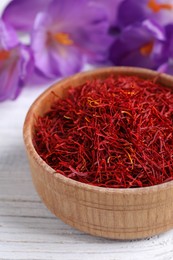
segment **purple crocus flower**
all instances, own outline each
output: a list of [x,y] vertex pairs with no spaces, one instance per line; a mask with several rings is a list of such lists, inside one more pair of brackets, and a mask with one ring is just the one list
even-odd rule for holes
[[108,48],[110,44],[110,39],[107,33],[109,27],[108,16],[102,5],[88,0],[75,0],[71,1],[67,0],[53,0],[49,6],[48,10],[37,15],[32,36],[32,40],[31,44],[35,59],[36,68],[52,79],[58,76],[66,76],[79,71],[83,65],[85,61],[95,62],[102,62],[106,60],[108,53]]
[[150,20],[145,20],[144,22],[138,23],[125,27],[121,33],[116,39],[110,50],[110,58],[112,62],[116,65],[145,67],[147,68],[154,69],[158,67],[160,63],[159,64],[160,55],[165,37],[163,28],[154,22]]
[[32,29],[35,18],[38,12],[46,10],[47,7],[51,1],[52,0],[14,0],[10,2],[5,9],[2,16],[2,19],[17,30],[29,31]]
[[15,99],[20,92],[23,85],[25,81],[27,76],[27,72],[30,66],[29,64],[30,62],[30,55],[28,49],[20,44],[19,44],[17,36],[14,30],[6,24],[1,20],[0,21],[0,101],[2,101],[8,99]]
[[119,26],[122,27],[132,24],[136,22],[140,22],[147,19],[152,19],[159,23],[163,25],[173,22],[173,0],[143,0],[139,1],[135,0],[125,0],[119,5],[118,18]]

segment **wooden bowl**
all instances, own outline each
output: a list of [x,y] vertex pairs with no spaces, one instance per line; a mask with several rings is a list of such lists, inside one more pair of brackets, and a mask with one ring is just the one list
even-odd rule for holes
[[55,84],[44,92],[33,104],[29,110],[24,123],[24,140],[30,164],[32,174],[32,178],[37,191],[43,201],[51,212],[68,224],[82,231],[98,236],[115,239],[132,239],[143,238],[161,233],[173,227],[173,181],[155,186],[142,188],[136,188],[118,189],[98,187],[93,186],[78,182],[63,176],[57,173],[48,165],[43,161],[36,151],[32,142],[35,122],[34,116],[43,115],[49,108],[54,98],[51,92],[53,91],[62,97],[69,86],[78,86],[89,79],[96,78],[104,78],[111,74],[136,75],[143,78],[153,78],[158,77],[157,81],[169,87],[173,88],[173,77],[146,69],[123,67],[109,67],[75,75],[65,79]]

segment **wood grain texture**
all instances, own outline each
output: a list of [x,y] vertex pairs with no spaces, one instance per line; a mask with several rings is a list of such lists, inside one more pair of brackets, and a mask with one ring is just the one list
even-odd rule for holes
[[0,104],[0,113],[1,117],[0,124],[0,259],[3,260],[82,260],[160,260],[173,260],[173,230],[144,240],[133,240],[126,241],[112,240],[91,236],[70,227],[50,213],[40,200],[32,184],[30,172],[24,148],[22,137],[22,129],[24,118],[29,107],[35,99],[44,89],[42,86],[38,88],[26,88],[15,102],[5,102]]
[[173,227],[173,182],[171,182],[151,187],[135,189],[111,189],[96,187],[80,183],[58,174],[41,159],[35,150],[32,143],[34,126],[34,115],[42,115],[49,107],[55,97],[52,93],[53,90],[60,97],[64,96],[68,87],[83,84],[86,80],[94,78],[104,78],[111,74],[137,75],[146,78],[157,78],[157,81],[162,83],[169,87],[173,87],[173,78],[166,75],[160,75],[156,72],[144,69],[126,68],[121,67],[119,68],[106,68],[75,75],[56,84],[40,96],[32,106],[26,118],[24,129],[24,139],[30,163],[33,181],[39,195],[50,211],[60,218],[66,223],[82,231],[98,236],[116,239],[131,239],[144,238],[149,236],[158,234]]

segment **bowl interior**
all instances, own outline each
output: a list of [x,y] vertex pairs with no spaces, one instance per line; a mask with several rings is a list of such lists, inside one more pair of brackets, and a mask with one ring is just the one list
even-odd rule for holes
[[[87,81],[87,80],[91,80],[97,78],[103,79],[111,75],[129,75],[138,76],[142,78],[151,79],[155,79],[159,83],[163,85],[168,87],[173,88],[173,77],[165,74],[161,74],[155,71],[144,69],[137,68],[121,67],[107,67],[109,68],[104,68],[91,71],[77,74],[71,77],[65,79],[55,84],[44,92],[43,94],[38,97],[29,110],[25,120],[24,129],[24,136],[25,142],[34,151],[35,157],[39,157],[35,149],[32,141],[33,137],[35,121],[36,118],[45,114],[49,109],[52,103],[59,97],[61,98],[65,96],[68,88],[72,86],[77,87],[81,85]],[[97,189],[100,189],[100,187],[93,187]],[[67,177],[61,176],[63,179]],[[70,179],[70,181],[75,182],[75,181]],[[146,188],[138,188],[141,189],[147,189]],[[163,183],[158,185],[164,185]],[[105,189],[102,186],[101,189]],[[134,188],[130,188],[131,191]]]

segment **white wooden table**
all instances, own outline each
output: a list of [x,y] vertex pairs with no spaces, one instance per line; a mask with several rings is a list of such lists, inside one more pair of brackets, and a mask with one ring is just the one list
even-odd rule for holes
[[[68,226],[51,214],[46,208],[40,200],[33,187],[25,151],[22,136],[22,129],[24,118],[29,107],[35,99],[45,88],[25,88],[21,96],[14,102],[9,101],[0,104],[0,259],[10,260],[14,259],[19,260],[29,259],[34,260],[47,260],[51,259],[66,260],[121,260],[138,260],[144,259],[173,260],[173,230],[158,236],[153,237],[145,240],[131,241],[115,241],[94,237],[80,232]],[[0,0],[0,9],[8,1]]]

